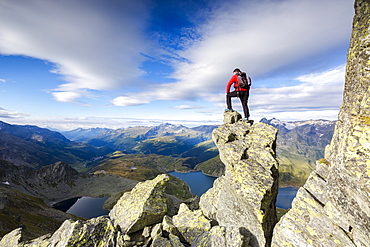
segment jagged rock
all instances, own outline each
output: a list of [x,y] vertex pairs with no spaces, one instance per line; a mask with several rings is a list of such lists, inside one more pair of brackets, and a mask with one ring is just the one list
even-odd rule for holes
[[[156,224],[152,229],[151,236],[150,236],[153,240],[151,245],[149,246],[156,247],[166,247],[164,246],[173,247],[182,247],[184,246],[181,242],[179,237],[177,236],[181,235],[177,229],[173,226],[172,221],[170,217],[166,215],[164,218],[164,224],[162,223]],[[176,235],[175,235],[170,232],[176,232]],[[169,228],[170,226],[171,230]]]
[[37,175],[39,179],[44,181],[49,184],[56,184],[62,182],[68,183],[72,183],[79,177],[79,173],[73,168],[69,165],[63,162],[57,162],[49,166],[43,167],[42,167],[37,171]]
[[217,179],[214,184],[214,187],[204,194],[200,200],[200,207],[206,216],[215,221],[221,226],[228,228],[234,228],[238,229],[250,239],[250,246],[269,246],[272,236],[273,228],[277,221],[275,204],[278,188],[278,166],[275,156],[275,144],[277,129],[269,125],[262,123],[257,123],[253,125],[243,120],[237,120],[238,112],[224,112],[224,122],[226,123],[213,131],[213,138],[219,150],[221,159],[225,165],[225,175]]
[[317,169],[313,172],[304,186],[298,192],[291,209],[282,219],[274,230],[273,246],[370,246],[370,135],[370,94],[369,90],[370,82],[370,37],[369,33],[370,25],[370,0],[355,0],[355,13],[350,48],[348,52],[346,78],[343,102],[330,146],[326,147],[325,159],[317,163]]
[[179,237],[182,238],[183,241],[185,241],[181,234],[174,224],[172,218],[166,215],[163,219],[162,223],[163,229],[167,234],[171,235],[171,234]]
[[154,239],[160,237],[162,234],[162,223],[159,223],[155,225],[152,229],[150,236]]
[[233,124],[240,120],[241,118],[242,120],[242,116],[236,111],[226,111],[224,114],[224,118],[223,123],[226,124]]
[[22,240],[22,230],[21,228],[17,228],[4,236],[0,241],[0,247],[11,247],[9,246],[15,247],[20,246],[20,244]]
[[118,244],[120,235],[115,227],[108,217],[104,216],[96,218],[86,221],[79,221],[73,222],[67,219],[62,225],[52,236],[48,237],[42,237],[26,243],[21,246],[30,247],[36,246],[41,247],[46,246],[50,247],[73,246],[100,246],[104,247],[113,246],[119,246]]
[[206,217],[212,220],[217,221],[217,216],[218,206],[216,202],[215,204],[215,199],[220,198],[221,191],[223,186],[225,177],[223,176],[215,180],[213,184],[213,187],[211,188],[205,193],[201,196],[201,199],[199,205],[202,211]]
[[164,193],[165,187],[170,178],[166,173],[158,176],[154,179],[143,182],[136,185],[133,190],[124,194],[110,212],[109,215],[116,226],[119,225],[123,233],[131,233],[142,229],[146,226],[158,223],[160,223],[167,212],[169,200]]
[[171,243],[171,247],[184,247],[184,246],[181,242],[179,237],[177,235],[169,234],[169,239]]
[[178,214],[173,217],[173,223],[180,232],[183,237],[187,242],[191,244],[195,239],[205,232],[211,230],[211,224],[209,220],[204,216],[201,210],[192,211],[188,208],[186,204],[181,204]]
[[242,233],[241,234],[238,228],[227,228],[220,226],[213,226],[210,231],[205,233],[196,239],[195,243],[191,246],[204,247],[247,247],[250,239],[246,238]]
[[170,240],[166,238],[162,237],[157,237],[157,238],[153,240],[152,246],[155,247],[172,247]]

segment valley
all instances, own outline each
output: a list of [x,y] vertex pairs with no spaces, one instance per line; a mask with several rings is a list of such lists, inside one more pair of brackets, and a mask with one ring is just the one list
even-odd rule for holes
[[[160,174],[172,171],[182,172],[197,171],[216,177],[223,176],[225,168],[218,155],[218,151],[212,139],[212,131],[218,126],[202,126],[191,128],[179,125],[163,124],[152,127],[134,127],[119,129],[78,129],[61,133],[33,126],[20,126],[0,122],[0,186],[3,202],[0,211],[7,223],[0,223],[0,236],[19,225],[26,225],[27,238],[35,237],[56,229],[64,219],[76,217],[50,208],[54,203],[76,197],[109,197],[104,206],[109,211],[124,192],[130,190],[139,182],[152,179]],[[298,187],[302,185],[315,167],[315,162],[323,157],[324,149],[329,142],[334,128],[334,123],[326,120],[295,123],[282,122],[275,119],[261,121],[279,129],[277,140],[277,155],[280,165],[280,187],[294,186]],[[173,177],[166,192],[174,197],[177,204],[193,197],[185,183]],[[40,215],[29,221],[29,212],[34,212],[33,208],[40,208],[35,214]],[[49,223],[43,227],[44,231],[37,227],[45,221]],[[25,207],[21,207],[23,196],[27,202]],[[12,218],[8,215],[19,215]]]

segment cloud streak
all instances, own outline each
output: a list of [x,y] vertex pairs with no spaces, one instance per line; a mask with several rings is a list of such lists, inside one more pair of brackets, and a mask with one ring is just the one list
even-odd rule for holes
[[345,70],[345,64],[324,72],[305,75],[294,78],[301,83],[294,86],[288,86],[277,88],[267,88],[265,87],[252,89],[252,96],[250,102],[250,107],[255,110],[255,114],[263,117],[267,115],[280,117],[286,119],[298,119],[302,118],[305,119],[309,118],[316,119],[318,115],[321,118],[335,118],[339,110],[342,100],[344,86]]
[[180,106],[175,106],[172,108],[186,110],[193,109],[197,109],[204,108],[200,106],[186,105],[178,105]]
[[[94,98],[95,93],[108,92],[105,100],[116,106],[137,106],[160,100],[165,101],[200,101],[213,103],[219,108],[224,106],[225,85],[235,67],[240,67],[251,75],[254,81],[250,103],[252,109],[257,113],[270,114],[286,111],[292,112],[324,110],[331,111],[340,105],[344,81],[344,67],[339,67],[329,71],[304,75],[293,78],[295,86],[277,86],[267,79],[272,74],[280,75],[290,70],[292,66],[318,56],[329,50],[348,45],[353,14],[353,1],[343,0],[251,0],[247,1],[237,0],[231,4],[224,1],[210,2],[206,11],[202,10],[186,13],[194,23],[194,27],[183,28],[176,38],[160,36],[164,33],[151,36],[148,32],[153,4],[149,1],[125,1],[105,0],[104,4],[99,0],[52,0],[48,1],[38,0],[0,0],[0,54],[28,56],[52,62],[55,66],[51,72],[61,75],[64,82],[50,91],[56,101],[81,103],[83,98]],[[149,61],[164,64],[174,69],[167,78],[161,78],[147,86],[143,87],[148,81],[145,76],[150,72],[144,64]],[[192,110],[198,108],[187,103],[172,108]],[[165,48],[161,46],[165,39],[174,45]],[[259,85],[259,79],[264,79],[265,85]],[[317,72],[326,69],[315,68]],[[199,18],[201,12],[204,18]]]
[[0,107],[0,118],[15,119],[23,118],[28,116],[30,115],[26,113],[22,113],[15,111],[9,111],[5,109]]
[[144,59],[140,52],[148,49],[148,44],[145,40],[144,29],[149,14],[147,8],[142,1],[122,1],[113,5],[94,0],[90,1],[83,0],[79,1],[68,0],[60,1],[54,0],[48,1],[36,0],[30,1],[26,0],[10,1],[0,1],[0,50],[1,54],[30,56],[55,63],[55,68],[52,72],[62,75],[66,83],[59,85],[55,90],[55,99],[64,102],[73,100],[77,97],[87,96],[77,92],[81,89],[98,90],[111,90],[129,84],[142,73],[139,68]]
[[[214,11],[208,21],[199,26],[198,31],[203,37],[187,45],[187,49],[178,52],[179,56],[184,57],[183,61],[177,61],[172,64],[175,71],[169,76],[178,82],[161,85],[149,91],[140,93],[137,97],[151,100],[193,100],[200,99],[208,101],[209,94],[223,92],[225,85],[229,78],[234,67],[241,66],[255,78],[262,77],[271,72],[280,73],[276,70],[285,67],[303,60],[308,59],[314,55],[319,56],[323,51],[348,44],[351,28],[350,24],[353,13],[353,2],[344,0],[328,0],[324,1],[314,0],[306,0],[298,1],[289,0],[285,1],[241,1],[236,4],[227,4]],[[287,93],[295,88],[275,89],[280,94]],[[164,94],[167,90],[171,90],[171,94]],[[239,10],[244,8],[245,12]]]

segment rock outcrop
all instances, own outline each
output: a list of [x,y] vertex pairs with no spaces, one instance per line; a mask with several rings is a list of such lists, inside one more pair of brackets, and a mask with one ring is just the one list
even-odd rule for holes
[[140,183],[131,191],[124,194],[110,212],[109,215],[115,225],[118,225],[123,233],[132,233],[144,228],[145,226],[160,223],[168,211],[169,200],[164,194],[166,183],[170,180],[169,176],[164,174],[158,176],[154,179],[144,183]]
[[370,33],[370,0],[356,0],[355,5],[355,14],[350,48],[348,54],[345,88],[343,102],[330,146],[326,147],[325,159],[318,161],[316,169],[310,176],[307,182],[298,192],[291,209],[282,219],[275,228],[273,240],[273,246],[370,246],[370,102]]
[[201,197],[200,206],[207,217],[217,222],[221,226],[226,228],[226,233],[230,229],[237,230],[245,237],[250,238],[250,246],[269,246],[271,241],[273,228],[277,221],[275,203],[278,190],[278,166],[275,156],[275,144],[277,129],[269,125],[262,123],[251,124],[242,120],[238,112],[226,112],[224,116],[224,124],[213,131],[213,138],[219,150],[221,159],[225,165],[225,175],[216,180],[213,187],[205,194]]
[[220,158],[225,164],[225,174],[216,180],[213,187],[200,198],[199,207],[194,206],[194,202],[182,203],[177,212],[174,208],[173,200],[164,192],[169,180],[168,175],[161,175],[153,180],[140,183],[131,191],[124,194],[109,215],[83,221],[66,220],[56,232],[28,241],[23,240],[23,229],[17,228],[0,239],[0,247],[19,246],[46,246],[50,247],[73,246],[178,246],[220,247],[307,246],[347,246],[351,247],[370,246],[370,80],[370,0],[355,0],[356,13],[354,18],[352,35],[348,58],[344,99],[331,143],[326,149],[325,158],[317,162],[316,170],[312,172],[306,183],[298,192],[291,209],[277,224],[275,204],[278,188],[278,166],[275,156],[276,129],[264,123],[251,124],[242,120],[238,112],[226,112],[224,116],[224,124],[213,131],[213,138],[220,152]]
[[112,210],[109,215],[83,221],[76,221],[66,220],[59,229],[54,232],[29,241],[23,241],[23,229],[18,228],[3,237],[0,242],[0,247],[6,246],[10,243],[14,246],[153,246],[187,246],[222,247],[269,246],[273,227],[276,222],[276,213],[275,206],[278,176],[274,147],[277,129],[263,123],[252,124],[241,120],[240,114],[236,112],[229,112],[224,115],[226,123],[213,131],[213,138],[220,150],[221,159],[225,162],[226,170],[225,175],[217,179],[214,187],[201,197],[200,205],[195,205],[193,200],[175,206],[174,199],[165,192],[170,180],[169,175],[161,174],[154,179],[137,184],[131,191],[124,193]]

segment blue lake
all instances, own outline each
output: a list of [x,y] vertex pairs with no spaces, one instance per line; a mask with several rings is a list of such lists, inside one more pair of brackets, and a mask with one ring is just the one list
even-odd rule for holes
[[63,211],[67,213],[73,214],[77,216],[90,219],[91,218],[97,217],[99,216],[106,215],[110,212],[108,211],[103,209],[103,205],[105,201],[106,201],[108,197],[97,198],[87,197],[82,197],[78,198],[74,198],[64,201],[60,202],[52,207]]
[[291,208],[293,199],[295,198],[298,190],[298,188],[292,187],[288,187],[284,188],[279,188],[276,205],[277,207],[285,209],[289,209]]
[[[97,217],[102,215],[106,215],[110,212],[103,209],[103,205],[107,198],[107,197],[98,198],[86,197],[82,197],[78,198],[74,198],[64,201],[57,203],[52,207],[74,215],[85,218],[92,218]],[[181,179],[186,182],[189,186],[192,193],[200,197],[204,193],[213,186],[213,183],[216,178],[215,177],[207,176],[200,171],[198,172],[181,173],[175,172],[168,172],[172,175]],[[291,204],[296,195],[298,189],[293,187],[287,187],[285,188],[279,188],[277,199],[276,206],[280,208],[287,209],[291,208]]]
[[191,190],[192,193],[200,197],[200,196],[213,186],[213,183],[216,178],[216,177],[207,176],[200,171],[198,172],[190,172],[186,173],[172,172],[167,173],[170,174],[181,179],[186,182],[189,186]]
[[[216,178],[215,177],[207,176],[200,171],[198,172],[181,173],[177,172],[170,172],[168,173],[179,178],[186,182],[189,186],[193,194],[200,196],[210,188],[213,186],[213,183]],[[285,188],[279,188],[277,199],[276,206],[280,208],[287,209],[291,208],[291,204],[296,195],[298,189],[293,187],[287,187]]]

